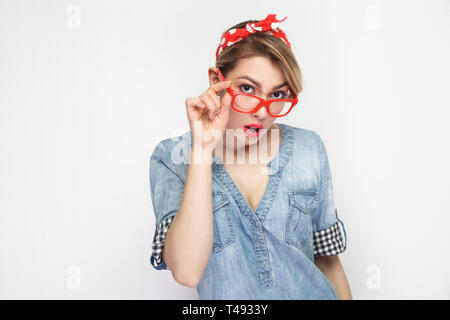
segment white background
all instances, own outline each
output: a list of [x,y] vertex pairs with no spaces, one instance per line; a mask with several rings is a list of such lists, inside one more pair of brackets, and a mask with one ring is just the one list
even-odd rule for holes
[[320,134],[326,145],[332,171],[336,205],[347,230],[348,247],[341,259],[355,299],[450,299],[450,293],[450,170],[448,164],[450,160],[450,1],[360,1],[230,1],[214,3],[210,1],[11,1],[0,0],[0,298],[115,299],[198,299],[196,289],[181,286],[173,280],[170,271],[153,269],[149,261],[155,221],[150,198],[148,170],[151,150],[164,138],[184,133],[189,128],[183,99],[201,94],[208,87],[207,68],[214,65],[215,53],[221,33],[232,25],[247,19],[262,19],[269,13],[288,15],[281,27],[287,34],[304,75],[304,87],[298,107],[280,122],[313,130]]

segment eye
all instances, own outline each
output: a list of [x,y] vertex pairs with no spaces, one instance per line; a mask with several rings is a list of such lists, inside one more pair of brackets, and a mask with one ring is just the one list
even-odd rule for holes
[[[253,91],[253,87],[247,84],[244,84],[239,87],[243,93],[251,94],[255,93]],[[247,91],[247,90],[251,90],[252,91]]]
[[284,99],[287,95],[287,93],[283,91],[278,91],[274,93],[273,94],[274,98],[277,99]]

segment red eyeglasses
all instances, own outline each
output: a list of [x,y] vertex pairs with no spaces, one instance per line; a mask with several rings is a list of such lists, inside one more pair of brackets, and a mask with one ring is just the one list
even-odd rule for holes
[[[268,114],[273,117],[282,117],[287,115],[298,102],[298,98],[296,94],[292,93],[293,99],[274,99],[266,100],[251,94],[237,92],[228,87],[227,89],[228,93],[232,96],[232,100],[231,105],[233,109],[239,112],[244,113],[253,113],[257,111],[262,107],[265,106]],[[219,78],[223,81],[227,81],[219,69],[218,70],[219,74]]]

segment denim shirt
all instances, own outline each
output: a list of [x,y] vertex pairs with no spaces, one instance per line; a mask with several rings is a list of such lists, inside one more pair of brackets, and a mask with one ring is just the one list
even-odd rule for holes
[[[264,194],[255,212],[250,206],[224,167],[221,158],[213,157],[212,168],[212,188],[214,235],[212,251],[207,265],[196,289],[200,299],[338,299],[336,292],[327,278],[314,263],[314,256],[334,255],[345,251],[347,240],[343,223],[338,217],[334,202],[333,187],[327,153],[321,137],[314,131],[279,123],[281,138],[278,153],[268,164],[269,180]],[[180,205],[190,158],[191,134],[189,130],[183,135],[162,140],[155,148],[150,158],[150,175],[151,197],[156,220],[150,262],[156,270],[168,270],[162,258],[165,236]],[[338,223],[341,223],[345,238],[345,243]]]

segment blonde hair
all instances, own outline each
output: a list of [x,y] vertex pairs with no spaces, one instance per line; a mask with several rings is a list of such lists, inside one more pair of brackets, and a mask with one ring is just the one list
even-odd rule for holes
[[[270,58],[273,63],[281,68],[292,91],[298,95],[303,89],[302,74],[296,59],[290,47],[282,40],[272,35],[262,32],[255,32],[255,33],[243,39],[228,47],[225,47],[217,59],[215,66],[221,70],[222,74],[226,77],[229,72],[236,66],[240,59],[256,56],[264,56]],[[223,34],[234,28],[244,28],[247,23],[256,23],[260,20],[247,20],[233,26],[226,30]]]

